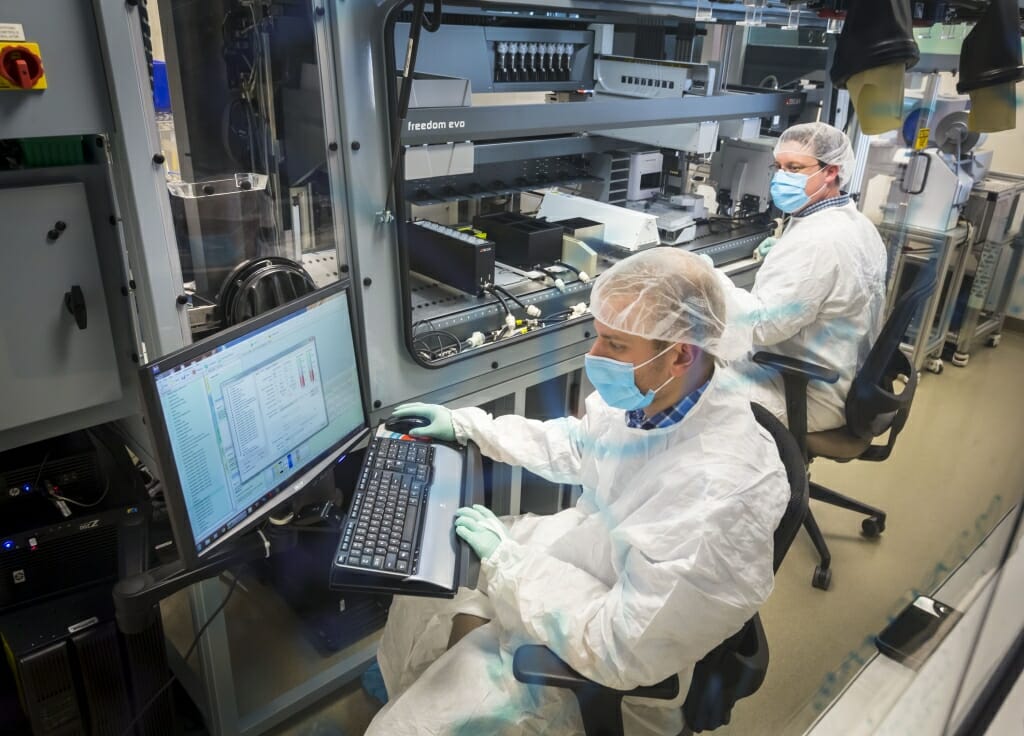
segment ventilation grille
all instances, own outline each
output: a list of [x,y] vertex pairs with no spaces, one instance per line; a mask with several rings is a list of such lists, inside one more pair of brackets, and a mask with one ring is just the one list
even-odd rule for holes
[[110,622],[95,626],[74,636],[73,640],[76,653],[78,657],[85,700],[89,711],[90,733],[94,736],[120,736],[130,723],[130,711],[128,705],[127,691],[122,668],[116,626]]
[[33,728],[33,733],[39,736],[60,736],[85,733],[75,692],[69,654],[65,643],[61,642],[28,656],[21,661],[19,671],[22,683],[26,706]]

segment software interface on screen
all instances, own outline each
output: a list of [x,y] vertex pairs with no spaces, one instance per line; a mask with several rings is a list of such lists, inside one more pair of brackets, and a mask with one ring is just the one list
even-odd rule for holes
[[260,508],[282,499],[301,488],[306,476],[332,450],[365,427],[347,302],[341,291],[179,365],[153,367],[156,386],[197,551],[202,554],[227,537]]

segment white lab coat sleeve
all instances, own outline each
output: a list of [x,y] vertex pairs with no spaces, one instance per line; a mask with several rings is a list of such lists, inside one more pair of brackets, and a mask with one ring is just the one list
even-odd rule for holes
[[799,231],[784,235],[766,256],[755,278],[754,284],[750,292],[738,287],[721,271],[717,271],[720,283],[727,289],[739,307],[740,314],[735,317],[752,328],[754,345],[769,346],[782,342],[795,335],[804,327],[814,322],[837,281],[839,263],[827,232],[819,232],[820,226],[809,232],[804,232],[809,223]]
[[452,419],[457,441],[464,443],[468,440],[474,441],[484,455],[497,461],[520,466],[554,483],[580,484],[581,455],[582,439],[587,420],[568,417],[546,421],[534,420],[515,415],[507,415],[495,418],[477,407],[452,410]]
[[706,653],[737,631],[759,608],[771,587],[770,567],[771,544],[754,544],[755,555],[767,557],[769,568],[764,586],[746,586],[742,574],[731,567],[744,561],[736,558],[724,562],[715,534],[704,534],[690,560],[653,561],[633,546],[627,553],[625,567],[611,588],[582,569],[551,556],[543,549],[505,539],[482,564],[487,592],[502,626],[519,642],[545,644],[580,674],[610,688],[625,690],[655,683],[694,666]]

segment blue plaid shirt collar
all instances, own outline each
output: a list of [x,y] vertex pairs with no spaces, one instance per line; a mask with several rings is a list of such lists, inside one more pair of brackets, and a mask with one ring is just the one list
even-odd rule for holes
[[844,193],[839,196],[822,200],[808,207],[804,210],[793,215],[794,218],[803,218],[820,211],[833,207],[845,206],[850,203],[850,196]]
[[635,410],[626,412],[627,427],[646,430],[670,427],[680,422],[697,403],[710,382],[711,379],[687,395],[678,403],[648,418],[642,409]]

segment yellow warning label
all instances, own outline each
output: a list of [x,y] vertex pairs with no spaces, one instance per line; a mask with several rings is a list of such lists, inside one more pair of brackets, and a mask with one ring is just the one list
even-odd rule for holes
[[25,42],[0,42],[0,91],[17,91],[42,90],[47,88],[47,81],[39,45],[35,43]]
[[919,151],[926,148],[930,135],[930,129],[926,127],[919,129],[915,140],[914,149]]

